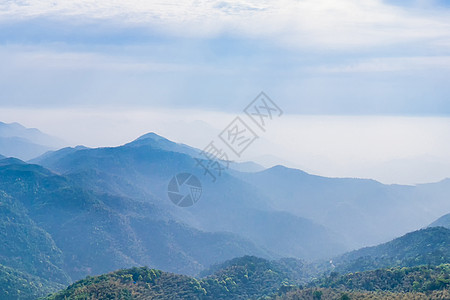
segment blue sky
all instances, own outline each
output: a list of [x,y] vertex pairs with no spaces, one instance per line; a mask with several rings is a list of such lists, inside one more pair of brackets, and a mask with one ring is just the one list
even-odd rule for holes
[[51,106],[117,106],[194,108],[224,111],[239,111],[243,103],[262,90],[278,98],[289,114],[330,114],[447,115],[450,111],[448,78],[450,74],[450,11],[443,1],[428,2],[422,1],[327,1],[179,1],[177,5],[152,1],[114,1],[105,3],[89,0],[73,2],[64,0],[49,2],[25,0],[0,2],[0,83],[0,106]]

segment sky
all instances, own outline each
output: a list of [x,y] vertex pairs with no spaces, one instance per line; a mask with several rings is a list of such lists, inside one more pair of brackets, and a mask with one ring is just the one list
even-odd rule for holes
[[243,109],[261,91],[265,91],[283,109],[284,114],[261,139],[261,143],[249,152],[248,158],[267,163],[268,158],[321,175],[373,178],[388,183],[412,183],[436,181],[450,176],[448,148],[450,101],[450,5],[448,1],[374,0],[194,1],[70,1],[0,0],[0,121],[19,122],[62,137],[70,143],[97,146],[115,145],[128,141],[145,132],[154,131],[173,139],[199,147]]

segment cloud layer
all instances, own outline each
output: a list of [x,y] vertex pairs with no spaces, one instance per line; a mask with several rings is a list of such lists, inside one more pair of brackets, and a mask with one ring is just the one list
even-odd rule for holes
[[0,2],[0,17],[7,21],[16,21],[34,18],[50,18],[60,20],[76,20],[80,22],[106,20],[126,26],[134,26],[143,27],[180,37],[190,37],[203,38],[226,34],[244,37],[269,39],[287,46],[298,47],[328,47],[332,49],[348,49],[386,46],[396,44],[422,41],[430,45],[449,45],[450,24],[449,11],[437,6],[432,9],[424,9],[422,5],[396,6],[377,0],[358,1],[354,0],[293,0],[265,1],[203,1],[182,0],[175,3],[164,1],[141,1],[137,0],[125,1],[96,1],[92,0],[76,1],[63,0],[55,1],[23,0]]

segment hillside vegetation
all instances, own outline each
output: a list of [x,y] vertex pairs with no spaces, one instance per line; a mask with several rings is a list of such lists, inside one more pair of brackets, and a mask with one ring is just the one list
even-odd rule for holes
[[[272,299],[443,299],[449,295],[448,290],[450,286],[450,264],[433,267],[424,266],[408,268],[393,268],[339,275],[335,273],[318,279],[307,285],[303,285],[297,276],[299,269],[295,272],[278,261],[272,262],[254,257],[242,257],[225,263],[222,267],[216,268],[215,272],[201,279],[169,273],[147,268],[133,268],[95,277],[88,277],[70,286],[65,290],[47,298],[47,300],[80,299],[258,299],[262,297],[268,297]],[[303,268],[303,275],[308,274],[309,268]]]

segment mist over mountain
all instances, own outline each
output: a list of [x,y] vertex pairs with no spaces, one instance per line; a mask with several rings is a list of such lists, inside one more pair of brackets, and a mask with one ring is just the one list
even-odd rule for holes
[[270,203],[274,209],[287,211],[298,216],[310,218],[316,222],[334,230],[346,238],[347,244],[354,248],[371,245],[386,241],[410,231],[426,226],[444,212],[450,210],[450,204],[445,196],[450,192],[450,186],[446,180],[435,184],[426,184],[417,186],[385,185],[372,180],[349,178],[328,178],[309,174],[300,170],[293,169],[282,166],[276,166],[267,170],[255,173],[238,174],[240,178],[256,187],[269,198]]
[[[47,154],[32,161],[59,173],[65,174],[79,184],[100,192],[106,192],[121,196],[158,199],[157,203],[171,209],[183,221],[202,230],[230,231],[254,240],[271,251],[284,255],[313,259],[348,249],[377,244],[425,226],[448,209],[450,205],[444,196],[450,189],[444,182],[415,186],[387,185],[371,180],[344,178],[329,178],[307,174],[299,170],[278,166],[258,172],[240,172],[235,170],[225,173],[213,184],[193,158],[201,151],[185,145],[175,143],[153,133],[143,136],[132,142],[119,147],[91,149],[77,149],[69,148]],[[203,193],[201,201],[191,208],[180,209],[165,201],[168,182],[173,175],[180,172],[189,172],[202,179]],[[311,256],[305,248],[313,245],[319,250]],[[323,240],[333,240],[334,246],[320,245]],[[291,230],[278,230],[281,228],[295,228]],[[308,226],[317,229],[307,231]],[[291,239],[300,239],[297,244]]]
[[64,142],[58,138],[47,135],[35,128],[27,128],[17,123],[11,123],[9,124],[0,122],[0,153],[4,156],[11,157],[9,156],[16,157],[23,160],[28,160],[36,157],[50,150],[53,150],[59,148],[64,145]]
[[[70,178],[81,186],[87,187],[101,193],[109,193],[121,196],[138,198],[169,209],[182,221],[200,230],[232,232],[251,240],[261,247],[281,256],[293,256],[312,259],[324,257],[334,253],[342,252],[347,249],[338,234],[308,219],[274,210],[268,204],[268,199],[256,189],[229,173],[224,173],[215,183],[205,176],[194,158],[201,152],[185,146],[174,143],[154,134],[148,134],[120,147],[91,149],[64,149],[34,160],[33,161]],[[189,172],[202,179],[203,192],[201,201],[194,206],[186,209],[176,207],[167,200],[167,184],[174,175],[181,172]],[[193,156],[185,154],[190,152]]]

